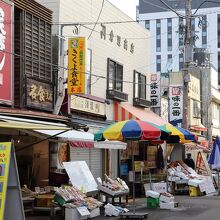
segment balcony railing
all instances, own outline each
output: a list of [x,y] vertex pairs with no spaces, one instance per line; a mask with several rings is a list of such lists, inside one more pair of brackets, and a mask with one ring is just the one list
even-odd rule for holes
[[117,90],[111,89],[107,90],[106,89],[106,93],[107,99],[112,99],[124,102],[128,101],[128,94],[122,92]]

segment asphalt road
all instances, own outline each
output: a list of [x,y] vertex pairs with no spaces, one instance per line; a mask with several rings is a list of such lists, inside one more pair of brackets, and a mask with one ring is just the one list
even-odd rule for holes
[[[205,196],[199,197],[179,196],[175,196],[175,201],[178,202],[179,206],[173,210],[160,210],[159,208],[155,209],[148,209],[145,204],[144,199],[137,199],[136,202],[137,206],[136,211],[139,212],[148,212],[148,218],[146,219],[153,220],[208,220],[220,220],[220,196]],[[50,220],[49,216],[32,216],[25,218],[28,220]],[[110,217],[100,216],[92,219],[95,220],[116,220],[120,218],[116,217]],[[54,220],[60,220],[65,218],[58,217]]]

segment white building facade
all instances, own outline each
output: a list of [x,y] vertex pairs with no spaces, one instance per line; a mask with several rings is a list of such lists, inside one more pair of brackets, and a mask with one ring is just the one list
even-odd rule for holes
[[[124,113],[123,108],[119,114],[121,103],[126,103],[132,107],[138,105],[144,109],[144,107],[150,107],[150,86],[147,82],[147,73],[149,72],[150,58],[150,36],[149,31],[134,22],[123,22],[131,19],[108,1],[104,1],[104,6],[102,0],[86,0],[74,1],[70,0],[60,1],[39,0],[37,1],[53,11],[53,35],[58,42],[61,38],[65,40],[64,44],[65,52],[67,51],[67,46],[68,38],[75,37],[85,37],[87,54],[86,59],[86,77],[85,81],[86,87],[86,96],[80,98],[85,100],[85,103],[91,103],[91,100],[101,103],[107,120],[100,121],[96,119],[91,122],[91,117],[96,115],[99,119],[99,115],[90,114],[92,111],[82,109],[75,117],[75,121],[80,119],[82,123],[88,123],[89,131],[94,133],[106,125],[106,121],[112,122],[124,119],[131,114]],[[117,177],[118,165],[117,159],[118,155],[117,152],[110,152],[107,159],[102,150],[98,149],[87,150],[74,148],[71,153],[71,160],[86,160],[95,177],[101,176],[103,172],[102,168],[107,166],[101,163],[110,161],[110,173],[113,178]],[[76,97],[70,99],[71,105],[71,112],[75,107],[78,98]],[[67,56],[65,56],[64,63],[64,67],[67,67]],[[59,55],[59,43],[55,49]],[[63,26],[63,32],[61,37],[61,23]],[[61,58],[58,57],[58,64],[62,62]],[[66,70],[64,76],[60,76],[65,78],[68,75]],[[137,39],[140,36],[142,40]],[[86,113],[81,117],[82,113]],[[90,116],[88,120],[87,114]]]
[[[159,1],[155,2],[154,0],[139,0],[139,5],[137,8],[137,20],[140,20],[140,24],[151,32],[151,71],[153,72],[157,71],[164,72],[171,71],[176,72],[182,69],[184,60],[183,53],[184,34],[183,25],[186,20],[179,17]],[[211,62],[220,74],[220,4],[219,0],[219,4],[215,3],[206,2],[199,8],[201,1],[195,0],[192,3],[192,13],[196,12],[199,17],[192,18],[192,34],[195,41],[195,48],[203,48],[208,50],[211,54]],[[170,1],[166,1],[174,10],[183,15],[185,14],[185,1],[175,0]]]

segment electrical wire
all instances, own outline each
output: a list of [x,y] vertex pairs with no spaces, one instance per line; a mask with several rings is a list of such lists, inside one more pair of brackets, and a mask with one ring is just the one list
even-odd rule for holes
[[194,16],[196,14],[198,10],[202,7],[203,4],[208,3],[213,3],[220,4],[220,2],[208,0],[204,0],[198,7],[194,13]]
[[102,5],[98,16],[95,24],[94,25],[94,26],[90,34],[87,39],[89,40],[98,22],[101,15],[102,11],[104,7],[104,4],[105,0],[103,0],[102,3]]
[[156,7],[162,9],[166,9],[164,10],[169,11],[167,8],[166,6],[166,8],[153,3],[149,2],[146,0],[147,1],[143,0],[142,1],[142,2],[146,2],[145,3]]
[[171,7],[165,2],[162,0],[159,1],[166,6],[166,7],[172,11],[179,17],[183,18],[186,17],[180,14]]

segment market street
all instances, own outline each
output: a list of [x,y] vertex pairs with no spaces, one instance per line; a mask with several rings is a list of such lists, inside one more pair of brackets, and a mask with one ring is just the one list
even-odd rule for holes
[[[188,219],[195,220],[205,220],[210,219],[215,220],[219,220],[220,208],[220,196],[205,196],[199,197],[179,196],[175,196],[175,201],[179,203],[179,207],[174,210],[160,210],[159,208],[155,209],[147,209],[145,205],[144,204],[145,199],[144,198],[136,200],[136,204],[140,204],[140,208],[137,209],[138,211],[143,212],[149,212],[148,218],[146,219],[153,220],[184,220]],[[120,219],[117,217],[105,217],[102,215],[100,216],[92,219],[97,220],[113,220]],[[34,216],[36,217],[28,217],[25,219],[30,220],[48,220],[50,219],[49,215],[48,217]],[[58,217],[54,220],[59,220],[63,219],[62,217]]]

